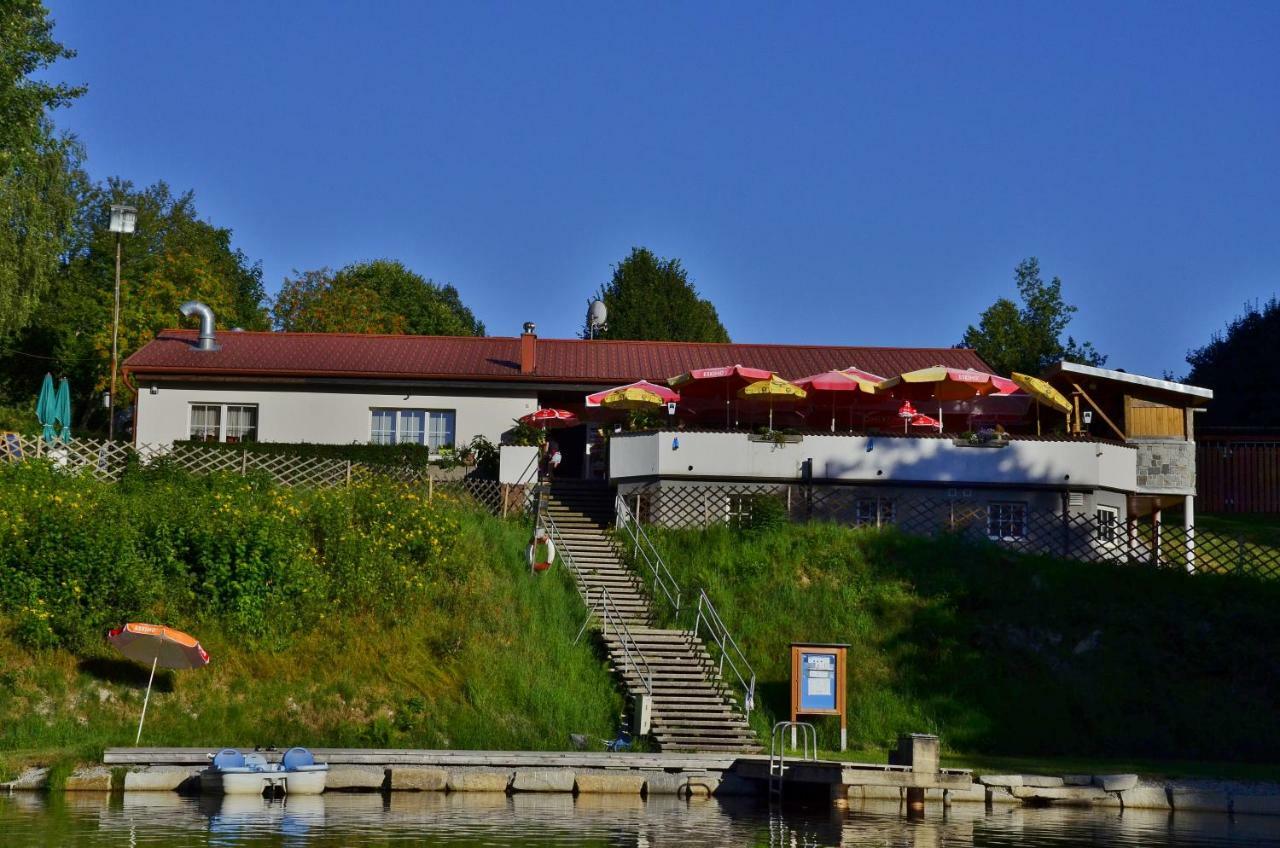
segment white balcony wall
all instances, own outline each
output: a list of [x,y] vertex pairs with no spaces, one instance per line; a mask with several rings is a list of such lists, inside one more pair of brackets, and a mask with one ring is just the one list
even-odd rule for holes
[[876,436],[807,436],[799,443],[753,442],[743,433],[672,432],[619,434],[610,443],[610,476],[615,480],[639,479],[802,480],[806,462],[811,461],[814,481],[898,483],[935,483],[1091,487],[1130,491],[1136,489],[1136,453],[1132,448],[1096,442],[1013,440],[1004,448],[959,447],[949,439]]

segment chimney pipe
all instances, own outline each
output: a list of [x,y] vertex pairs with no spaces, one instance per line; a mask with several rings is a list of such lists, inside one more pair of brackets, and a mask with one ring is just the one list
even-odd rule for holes
[[523,332],[521,336],[520,355],[520,373],[525,376],[536,372],[536,325],[532,322],[526,322],[523,326]]
[[179,308],[183,316],[200,315],[200,324],[198,349],[202,351],[217,351],[219,347],[216,342],[215,329],[215,316],[210,307],[199,301],[192,300],[183,303]]

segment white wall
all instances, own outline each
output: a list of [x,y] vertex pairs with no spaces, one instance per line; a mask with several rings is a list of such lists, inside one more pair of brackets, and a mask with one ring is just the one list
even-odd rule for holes
[[[949,439],[848,436],[806,436],[801,443],[783,444],[749,441],[746,434],[730,433],[665,432],[614,436],[610,445],[610,475],[616,479],[653,477],[670,478],[800,480],[804,461],[811,459],[813,479],[838,481],[1024,484],[1110,488],[1132,492],[1136,486],[1136,452],[1131,448],[1094,442],[1014,440],[1005,448],[960,447]],[[673,449],[674,439],[679,439],[679,449]]]
[[138,399],[136,441],[140,444],[163,444],[189,438],[190,406],[195,403],[241,403],[258,405],[258,440],[266,442],[303,442],[332,444],[369,443],[372,407],[455,410],[455,442],[461,445],[480,434],[497,444],[500,434],[513,426],[513,420],[538,408],[534,391],[483,392],[479,391],[414,391],[406,396],[406,391],[325,391],[279,388],[223,388],[204,385],[158,383],[158,394],[151,394],[146,383],[141,384]]

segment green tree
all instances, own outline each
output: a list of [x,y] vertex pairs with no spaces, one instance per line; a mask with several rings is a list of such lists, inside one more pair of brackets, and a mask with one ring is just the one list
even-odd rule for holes
[[1098,366],[1105,364],[1107,357],[1097,352],[1090,342],[1077,343],[1070,335],[1063,342],[1062,335],[1078,308],[1063,301],[1060,278],[1056,277],[1047,283],[1042,280],[1038,259],[1030,256],[1015,268],[1015,279],[1022,306],[1007,298],[1000,298],[981,314],[978,325],[967,328],[960,346],[973,349],[1000,374],[1007,374],[1015,371],[1035,375],[1056,361],[1064,359],[1082,364]]
[[[81,427],[100,409],[91,397],[109,383],[116,234],[108,230],[110,204],[121,203],[138,209],[137,231],[122,238],[120,361],[164,330],[184,323],[177,306],[192,298],[205,302],[214,310],[221,328],[268,329],[260,264],[250,262],[242,251],[232,246],[232,231],[199,218],[192,192],[175,195],[163,181],[139,191],[129,182],[115,178],[90,189],[84,196],[71,247],[55,287],[34,314],[30,327],[16,340],[24,355],[12,371],[14,397],[23,386],[33,391],[45,369],[69,376],[81,413]],[[128,402],[130,388],[121,385],[119,407]]]
[[1280,384],[1275,380],[1274,364],[1280,356],[1280,304],[1274,296],[1262,305],[1246,304],[1244,312],[1229,323],[1224,331],[1213,334],[1208,344],[1189,352],[1186,359],[1192,368],[1184,382],[1214,390],[1214,398],[1205,415],[1205,424],[1250,427],[1280,427]]
[[77,193],[83,183],[82,150],[72,136],[57,134],[49,117],[50,111],[68,104],[81,95],[85,88],[35,80],[32,75],[75,53],[52,38],[53,23],[39,0],[6,0],[0,4],[0,340],[25,326],[56,274],[75,215]]
[[349,265],[336,272],[325,269],[295,273],[294,278],[287,278],[272,304],[272,321],[280,330],[314,332],[403,333],[419,335],[483,336],[485,327],[463,303],[456,288],[449,284],[439,284],[412,271],[398,261],[383,259]]
[[[607,328],[594,334],[598,338],[726,343],[731,340],[712,302],[700,297],[679,259],[658,257],[647,248],[635,247],[626,258],[615,266],[611,280],[597,292],[596,298],[604,302],[608,312]],[[590,328],[584,326],[582,338],[590,337]]]

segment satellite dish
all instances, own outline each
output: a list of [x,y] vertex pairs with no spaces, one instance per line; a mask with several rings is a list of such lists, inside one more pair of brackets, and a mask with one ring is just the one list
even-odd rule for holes
[[591,303],[588,313],[588,323],[594,328],[599,328],[605,325],[607,317],[607,309],[603,301],[596,300]]

